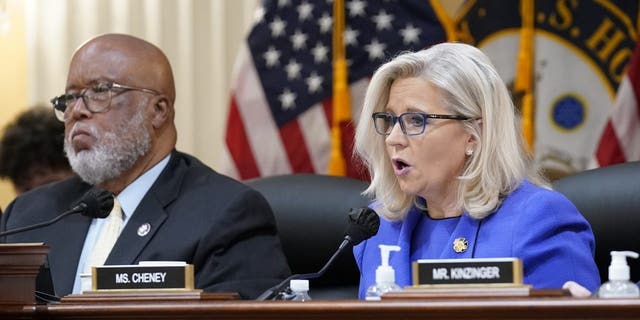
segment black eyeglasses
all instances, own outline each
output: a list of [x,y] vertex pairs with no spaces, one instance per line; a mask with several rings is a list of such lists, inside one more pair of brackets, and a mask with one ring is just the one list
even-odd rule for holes
[[429,119],[470,120],[475,118],[472,118],[460,115],[451,115],[429,114],[418,112],[409,112],[403,113],[398,116],[387,112],[377,112],[372,114],[373,121],[377,133],[385,136],[389,135],[397,122],[399,122],[402,132],[408,136],[421,135],[424,131]]
[[90,87],[84,89],[78,93],[65,93],[50,100],[53,105],[54,112],[58,120],[64,122],[70,118],[70,112],[68,112],[75,104],[81,98],[84,104],[89,111],[93,113],[97,113],[106,112],[111,103],[112,97],[117,94],[132,90],[139,91],[155,95],[160,94],[154,90],[129,86],[107,81],[106,83],[98,83]]

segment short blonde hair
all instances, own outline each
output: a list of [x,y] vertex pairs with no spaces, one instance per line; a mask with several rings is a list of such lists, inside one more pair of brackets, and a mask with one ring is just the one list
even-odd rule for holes
[[387,105],[391,84],[398,79],[416,77],[426,80],[440,92],[444,106],[449,112],[480,120],[462,122],[465,128],[475,139],[477,144],[473,154],[469,157],[461,174],[456,198],[460,209],[464,209],[473,217],[479,219],[486,217],[499,207],[505,195],[509,194],[526,178],[537,184],[545,185],[544,179],[532,168],[530,156],[525,149],[511,97],[504,83],[486,55],[473,46],[459,43],[442,43],[425,50],[401,54],[378,69],[373,76],[367,90],[360,120],[357,126],[355,138],[355,152],[367,165],[372,181],[364,194],[378,199],[381,203],[377,211],[390,220],[402,219],[417,199],[401,191],[386,151],[385,137],[376,133],[371,117],[374,112],[383,111]]

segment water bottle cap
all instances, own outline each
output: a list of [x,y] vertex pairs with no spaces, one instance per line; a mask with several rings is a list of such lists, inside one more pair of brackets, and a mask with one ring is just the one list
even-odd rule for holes
[[304,291],[308,291],[309,289],[309,281],[307,280],[291,280],[290,283],[290,287],[292,291],[298,291],[296,292]]

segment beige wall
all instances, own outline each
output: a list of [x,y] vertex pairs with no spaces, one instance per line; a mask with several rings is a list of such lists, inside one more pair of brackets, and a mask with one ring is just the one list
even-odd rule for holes
[[[165,50],[174,67],[178,94],[176,105],[179,110],[176,120],[179,132],[178,148],[196,156],[214,168],[218,168],[224,141],[224,128],[227,116],[228,90],[235,57],[251,25],[254,9],[260,0],[0,0],[0,8],[8,9],[11,19],[11,27],[8,33],[0,36],[0,96],[2,100],[0,122],[2,126],[18,112],[29,105],[37,103],[47,103],[49,98],[60,93],[64,86],[68,61],[74,49],[80,44],[94,35],[106,32],[122,32],[134,34],[154,42]],[[12,188],[5,182],[0,181],[0,206],[4,208],[14,196]],[[446,10],[451,14],[462,0],[440,0]]]
[[[176,122],[179,130],[178,149],[193,154],[214,167],[223,144],[223,133],[227,110],[229,81],[236,53],[244,39],[253,19],[254,10],[260,0],[0,0],[0,8],[4,8],[5,3],[20,13],[11,13],[11,33],[0,37],[0,69],[2,73],[2,110],[0,117],[2,123],[14,117],[17,112],[33,104],[47,104],[50,98],[63,92],[69,60],[73,51],[83,42],[96,35],[109,32],[129,33],[153,42],[165,50],[174,68],[178,94]],[[0,182],[0,205],[3,209],[15,197],[11,187]]]
[[[20,111],[26,108],[26,99],[27,95],[26,80],[26,63],[25,40],[24,16],[22,0],[0,0],[0,10],[4,10],[9,15],[9,27],[4,33],[1,25],[0,29],[0,124],[2,128]],[[3,180],[0,183],[0,206],[4,209],[7,205],[15,196],[12,185],[7,181]]]

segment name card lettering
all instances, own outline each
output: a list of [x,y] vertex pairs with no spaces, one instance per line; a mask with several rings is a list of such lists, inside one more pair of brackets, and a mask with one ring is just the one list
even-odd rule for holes
[[132,282],[135,283],[165,283],[167,272],[145,272],[141,273],[131,273],[131,280],[129,280],[129,273],[123,273],[115,274],[115,282],[124,284]]
[[108,266],[94,267],[92,288],[94,291],[109,290],[125,290],[158,289],[189,290],[194,290],[194,279],[193,265],[186,264],[181,266],[152,266],[144,265]]
[[487,258],[483,259],[439,259],[419,260],[413,263],[413,286],[450,285],[485,284],[505,284],[522,285],[522,265],[521,260],[514,258]]

